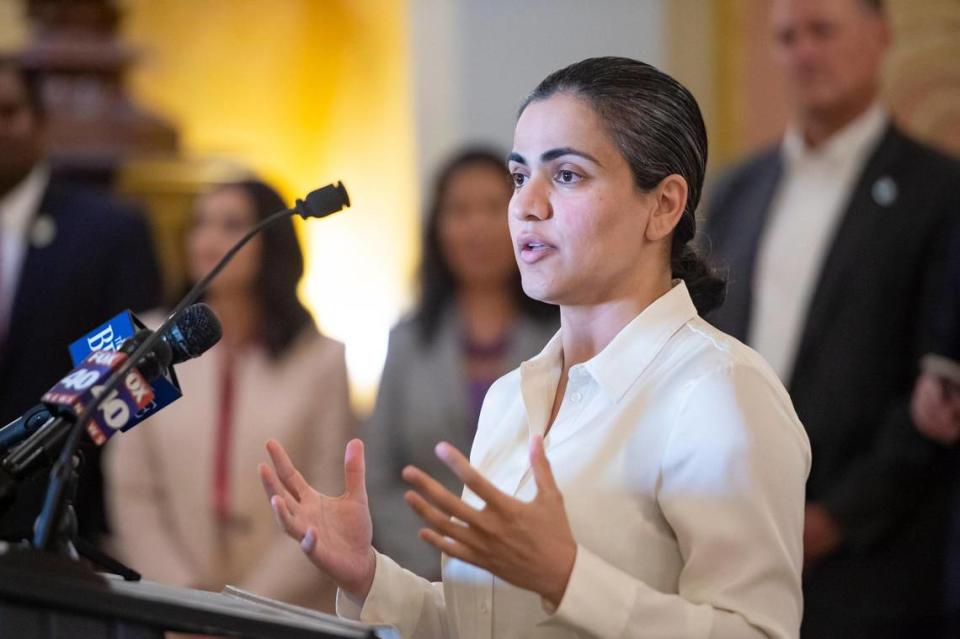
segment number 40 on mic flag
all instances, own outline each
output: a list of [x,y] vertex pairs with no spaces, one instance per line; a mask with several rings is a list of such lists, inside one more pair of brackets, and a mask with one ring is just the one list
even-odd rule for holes
[[[80,414],[89,403],[101,395],[103,387],[113,372],[119,368],[128,357],[125,353],[114,351],[93,351],[71,372],[42,397],[42,402],[66,409],[76,415]],[[154,391],[148,382],[136,369],[132,369],[118,388],[113,390],[85,426],[90,437],[97,445],[101,445],[117,431],[125,429],[136,416],[154,400]]]
[[[118,314],[103,324],[93,329],[70,345],[69,350],[74,366],[78,366],[92,351],[116,351],[125,340],[133,336],[138,329],[146,327],[131,311],[127,310]],[[149,382],[155,394],[154,400],[144,408],[128,422],[124,430],[128,430],[181,397],[181,391],[174,369],[171,367],[160,377]]]

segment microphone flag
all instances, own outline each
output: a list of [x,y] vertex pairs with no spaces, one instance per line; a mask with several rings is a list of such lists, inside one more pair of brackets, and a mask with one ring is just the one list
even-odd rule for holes
[[[124,352],[99,350],[92,352],[72,371],[40,399],[47,405],[70,411],[74,416],[79,415],[91,401],[100,396],[104,384],[129,356]],[[134,368],[129,372],[121,385],[111,392],[85,427],[90,438],[98,445],[103,445],[117,430],[125,430],[131,426],[130,422],[154,400],[155,394],[153,389],[143,376]]]
[[[133,337],[137,331],[147,327],[131,311],[125,310],[70,344],[69,351],[75,367],[93,351],[117,351],[127,339]],[[170,366],[161,377],[152,380],[150,384],[154,392],[154,399],[135,414],[131,418],[121,430],[128,430],[180,398],[182,394],[180,386],[172,366]]]

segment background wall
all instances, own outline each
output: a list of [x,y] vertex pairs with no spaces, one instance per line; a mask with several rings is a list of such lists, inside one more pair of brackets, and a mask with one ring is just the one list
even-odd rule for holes
[[621,55],[637,58],[662,67],[666,62],[665,6],[670,0],[482,0],[410,0],[411,51],[418,158],[422,186],[426,184],[439,162],[454,149],[467,142],[494,143],[506,153],[512,141],[516,112],[522,100],[548,73],[583,58],[604,55]]
[[[899,122],[914,135],[949,152],[960,154],[960,0],[886,0],[893,31],[893,44],[884,69],[884,98]],[[771,0],[713,0],[714,18],[706,28],[715,43],[712,58],[702,61],[712,67],[716,85],[714,94],[719,153],[715,156],[718,165],[727,164],[780,138],[789,113],[782,79],[772,59],[773,38],[770,23]]]
[[405,5],[391,0],[338,1],[275,0],[127,0],[124,38],[143,50],[146,56],[131,78],[134,96],[179,124],[186,152],[201,155],[220,155],[239,160],[279,185],[291,199],[329,182],[343,179],[354,205],[347,213],[301,226],[307,257],[307,273],[301,292],[323,331],[347,343],[349,365],[361,405],[369,401],[385,352],[387,331],[410,294],[409,277],[416,255],[416,181],[409,59],[401,53],[408,48]]

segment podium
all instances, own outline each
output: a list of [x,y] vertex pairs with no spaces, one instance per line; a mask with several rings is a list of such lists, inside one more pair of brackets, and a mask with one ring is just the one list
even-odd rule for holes
[[173,587],[147,581],[127,582],[118,577],[88,572],[84,567],[54,556],[37,553],[7,553],[0,562],[0,636],[24,639],[163,639],[165,631],[260,639],[315,639],[340,638],[399,639],[399,634],[392,627],[363,624],[261,597],[229,587],[220,593]]

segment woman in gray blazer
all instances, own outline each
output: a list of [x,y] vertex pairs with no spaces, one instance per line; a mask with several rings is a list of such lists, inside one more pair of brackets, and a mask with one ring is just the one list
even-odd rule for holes
[[377,548],[408,569],[434,581],[440,574],[439,553],[416,537],[422,523],[402,500],[406,486],[399,476],[403,467],[411,463],[444,480],[448,488],[458,493],[462,486],[437,458],[432,449],[439,441],[448,441],[461,450],[470,449],[483,398],[491,383],[540,351],[559,326],[555,308],[527,298],[522,291],[507,225],[506,209],[513,189],[502,156],[485,149],[467,149],[450,159],[437,176],[427,217],[420,277],[420,303],[414,314],[392,330],[378,397],[364,437],[368,452],[368,487]]

